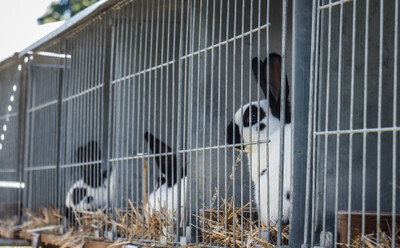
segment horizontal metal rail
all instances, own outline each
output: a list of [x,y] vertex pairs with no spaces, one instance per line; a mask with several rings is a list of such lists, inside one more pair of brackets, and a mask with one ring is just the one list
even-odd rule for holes
[[62,100],[62,102],[66,102],[71,100],[82,96],[94,91],[103,87],[103,84],[98,84],[100,85],[97,85],[81,92],[77,94],[67,97]]
[[18,114],[16,111],[15,113],[5,114],[7,115],[0,116],[0,120],[9,119],[7,118],[13,117],[17,117],[18,115]]
[[318,136],[324,135],[328,135],[347,134],[366,133],[372,133],[385,132],[389,132],[400,131],[400,127],[386,127],[384,128],[365,128],[361,129],[345,130],[326,131],[320,131],[314,132],[314,135],[320,135]]
[[208,51],[222,46],[234,41],[238,40],[250,35],[250,34],[255,33],[267,28],[269,25],[270,27],[270,23],[267,23],[257,28],[253,29],[249,31],[233,37],[229,39],[213,45],[202,49],[192,53],[186,55],[180,58],[181,59],[187,59],[191,57]]
[[342,3],[348,3],[354,1],[352,0],[343,0],[339,1],[332,3],[320,6],[319,10],[320,9],[321,10],[330,8],[335,6],[339,6]]
[[58,103],[58,101],[56,100],[52,100],[54,101],[47,102],[43,104],[37,106],[29,109],[27,111],[28,113],[35,112],[35,111],[43,109],[52,105],[54,105]]
[[0,173],[15,173],[16,171],[16,169],[0,169]]

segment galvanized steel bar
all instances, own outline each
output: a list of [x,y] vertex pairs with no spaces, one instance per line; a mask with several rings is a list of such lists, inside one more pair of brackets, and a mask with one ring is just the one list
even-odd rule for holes
[[[133,148],[137,153],[139,150],[139,143],[138,126],[139,118],[135,118],[134,126],[136,124],[136,131],[133,129],[132,134],[131,140],[133,144]],[[139,182],[138,178],[140,174],[139,169],[139,161],[135,161],[137,162],[132,165],[136,168],[136,205],[136,210],[139,206]],[[138,46],[139,26],[139,22],[135,20],[134,46],[136,50]],[[135,98],[132,105],[133,112],[132,116],[138,116],[139,108],[139,97]],[[138,71],[137,58],[137,54],[138,53],[134,52],[133,57],[133,72]],[[136,96],[136,91],[139,96],[139,91],[137,91],[137,79],[132,77],[133,90]],[[132,20],[135,15],[139,17],[139,9],[136,5],[132,11],[131,16]],[[139,222],[139,217],[140,216],[136,215],[136,221]],[[137,239],[140,235],[136,232],[135,238]],[[134,182],[132,185],[132,191],[134,191],[133,188]],[[134,5],[134,3],[131,4]],[[136,140],[135,138],[136,135]]]
[[[252,187],[249,187],[249,217],[250,223],[253,223],[253,208],[252,210],[253,204],[252,205],[253,198],[252,191]],[[248,57],[249,61],[252,61],[252,49],[253,51],[252,42],[251,43],[250,41],[249,52],[250,50]],[[253,0],[251,0],[250,3],[250,16],[252,16],[255,14],[253,12],[254,4]],[[258,108],[260,108],[259,90],[260,86],[257,89],[257,94]],[[249,30],[252,30],[253,26],[253,20],[254,19],[250,18],[249,26]],[[258,164],[260,160],[260,152],[259,145],[257,145],[258,153]],[[249,86],[249,99],[251,99],[251,90],[252,84],[250,83]],[[252,171],[252,163],[250,158],[249,165],[249,171]],[[251,224],[250,229],[250,236],[254,235],[253,234],[253,227]],[[248,178],[247,178],[249,182],[252,182],[251,173],[249,173]],[[259,25],[260,19],[260,8],[259,10],[258,16],[257,20]],[[251,63],[249,63],[249,65],[246,69],[251,72]],[[250,72],[247,81],[251,82],[251,74]],[[253,35],[251,32],[249,36],[250,40],[251,41],[252,41]],[[257,137],[257,141],[261,140],[260,139],[260,135],[258,132]],[[256,114],[258,114],[257,119],[258,123],[260,120],[259,113]],[[260,34],[261,33],[257,33],[258,37],[259,40]],[[244,40],[243,38],[242,41],[242,45],[243,47]],[[242,12],[242,16],[245,14],[243,13]],[[257,224],[260,225],[259,221]],[[261,4],[259,0],[259,5]],[[244,12],[244,8],[243,9],[242,7],[243,11]],[[258,46],[259,48],[259,44],[258,42]],[[257,52],[259,53],[259,49]],[[242,53],[243,59],[244,57]],[[243,231],[243,227],[241,227],[242,229]],[[244,23],[243,26],[244,28]]]
[[[214,110],[214,98],[213,100],[214,93],[214,71],[215,70],[211,69],[211,77],[213,80],[211,80],[210,91],[211,102],[210,105],[210,110],[209,110],[211,114],[209,126],[209,146],[211,146],[213,142],[212,141],[214,136],[213,135],[213,124],[214,116],[213,118]],[[214,209],[213,206],[213,192],[212,194],[213,189],[212,185],[213,179],[212,181],[213,163],[212,161],[213,153],[210,149],[209,156],[209,193],[210,209]],[[212,11],[211,24],[212,28],[211,33],[211,44],[213,45],[215,42],[215,28],[216,24],[215,19],[215,1],[212,1]],[[212,49],[211,52],[211,68],[214,68],[215,64],[214,51],[216,49]],[[207,0],[207,15],[208,13],[209,6],[209,1]],[[210,214],[209,220],[212,221],[212,215]],[[217,175],[219,171],[219,169],[218,168],[217,171]],[[218,183],[216,188],[220,187],[219,186]],[[217,133],[219,129],[217,126]],[[219,181],[219,178],[217,178],[217,181]],[[217,198],[219,198],[219,195],[217,195]],[[217,190],[216,194],[219,191]],[[211,244],[212,240],[210,240]]]
[[[341,120],[341,87],[342,79],[341,81],[342,67],[342,51],[343,45],[342,47],[343,33],[343,1],[340,5],[339,30],[338,55],[338,61],[337,84],[337,97],[336,102],[337,100],[336,123],[336,130],[340,130]],[[335,179],[335,189],[334,212],[335,217],[334,222],[334,246],[336,247],[337,240],[338,226],[338,215],[339,193],[339,176],[340,166],[339,162],[340,156],[340,139],[341,137],[339,133],[336,137],[336,148]],[[349,166],[349,184],[351,181],[351,166]],[[349,207],[351,210],[351,200],[349,203]],[[351,223],[351,218],[348,218],[349,224]],[[351,147],[350,152],[349,156],[351,156]],[[352,230],[348,229],[348,233]],[[349,233],[347,237],[350,237]],[[351,189],[348,190],[351,191]]]
[[[383,67],[383,40],[384,18],[384,1],[382,0],[380,2],[380,10],[379,33],[379,61],[378,96],[378,107],[377,126],[379,130],[382,126],[382,101]],[[381,241],[381,235],[379,235],[381,232],[380,224],[381,226],[381,181],[382,177],[381,162],[382,133],[378,131],[377,136],[378,134],[377,143],[377,201],[377,244],[379,245]]]
[[[182,118],[183,114],[183,109],[184,87],[185,78],[184,69],[184,61],[179,59],[178,75],[178,110],[177,117],[178,121],[177,128],[177,146],[176,150],[180,151],[183,147],[183,135],[185,135],[183,131],[185,124]],[[182,197],[185,206],[185,195],[181,195],[181,187],[186,191],[185,185],[182,185],[182,181],[181,179],[186,175],[182,175],[181,166],[185,167],[183,162],[185,154],[177,155],[177,164],[178,168],[177,173],[177,198],[178,206],[176,206],[178,223],[177,226],[178,233],[177,234],[178,241],[181,241],[179,236],[181,232],[179,223],[183,222],[184,224],[182,232],[183,232],[183,236],[186,236],[186,230],[185,226],[186,222],[184,222],[186,213],[184,205],[183,208],[183,216],[181,216],[182,206]],[[179,33],[181,38],[179,40],[179,49],[178,53],[180,58],[184,54],[185,50],[185,46],[186,32],[184,18],[184,1],[182,0],[181,4],[180,29]],[[177,2],[175,0],[175,6],[177,6]],[[175,23],[177,22],[175,19]]]
[[[365,46],[364,51],[364,84],[363,86],[364,90],[363,94],[364,98],[363,105],[363,128],[367,130],[367,114],[368,92],[368,61],[369,55],[368,57],[369,48],[368,50],[369,32],[369,0],[366,0],[365,19],[365,38],[364,42]],[[367,148],[367,133],[363,133],[363,144],[362,148],[363,154],[362,165],[363,169],[362,170],[362,228],[361,232],[362,242],[362,247],[365,248],[365,227],[366,223],[365,219],[366,211],[366,180]]]
[[[133,27],[133,20],[132,16],[134,12],[133,9],[133,3],[129,3],[128,10],[126,14],[126,18],[128,22],[127,28],[126,30],[127,34],[126,39],[127,45],[128,47],[128,39],[129,41],[129,49],[130,50],[126,49],[125,53],[127,53],[126,58],[128,61],[126,62],[127,66],[126,73],[124,74],[130,75],[132,72],[132,60],[131,56],[133,48],[133,34],[134,36]],[[133,171],[132,167],[133,165],[133,161],[127,161],[125,169],[126,183],[127,184],[125,190],[126,190],[125,199],[125,208],[128,212],[129,208],[132,214],[134,209],[130,209],[130,205],[128,200],[134,200],[130,197],[133,197],[133,181],[129,181],[129,177],[133,180]],[[131,120],[135,117],[132,113],[131,106],[131,88],[132,80],[127,78],[126,83],[128,84],[128,88],[127,92],[128,92],[127,122],[126,147],[124,156],[126,156],[130,153],[129,148],[130,141],[129,138],[129,130],[131,130],[130,126]],[[133,223],[132,219],[133,215],[131,215],[131,219],[127,217],[126,226],[125,224],[126,232],[126,238],[130,237],[129,230],[130,227],[133,231]],[[128,182],[130,182],[131,191],[129,195],[129,186]],[[130,221],[131,225],[129,228],[129,221]],[[127,172],[131,169],[131,173]],[[138,199],[138,197],[135,198]]]
[[[398,67],[396,66],[398,63],[398,38],[399,30],[398,32],[399,20],[399,1],[397,0],[395,1],[394,34],[394,59],[393,63],[394,67],[393,76],[393,126],[397,126],[397,120],[398,86]],[[396,196],[397,174],[396,176],[397,170],[397,133],[395,130],[393,134],[392,167],[392,227],[391,231],[392,245],[391,243],[392,248],[396,248],[396,241],[395,239],[397,231],[396,230],[396,202],[397,198]]]
[[[355,73],[355,52],[356,48],[355,44],[356,36],[356,14],[357,0],[354,0],[353,4],[352,23],[353,21],[352,30],[352,56],[351,61],[351,90],[350,97],[351,101],[350,106],[350,130],[354,129],[353,128],[354,118],[354,95]],[[348,231],[351,227],[351,220],[350,215],[352,207],[352,184],[351,179],[352,181],[353,162],[352,157],[353,159],[353,135],[351,132],[349,139],[349,148],[350,146],[349,153],[349,175],[348,198]],[[349,230],[348,236],[348,244],[352,243],[351,242],[351,235]],[[337,229],[335,235],[335,245],[337,238]],[[341,7],[341,16],[343,11],[342,8],[344,7]],[[334,220],[337,221],[337,219]]]
[[[27,111],[28,105],[28,87],[30,71],[30,64],[23,66],[24,70],[22,71],[18,71],[18,74],[20,74],[19,87],[18,118],[18,134],[17,166],[16,170],[18,182],[25,182],[25,175],[24,170],[26,162],[27,157],[25,156],[26,152],[26,147],[25,143],[27,138],[27,134],[30,132],[26,130],[26,125],[25,124],[29,118]],[[23,204],[23,189],[18,189],[18,203]],[[17,223],[20,224],[22,223],[22,209],[18,209],[18,219]]]
[[[111,116],[111,83],[113,72],[113,65],[114,67],[113,59],[114,55],[115,35],[115,31],[114,20],[108,15],[106,15],[104,23],[104,36],[105,40],[104,44],[104,71],[102,76],[103,88],[103,118],[102,122],[103,122],[102,144],[101,146],[103,151],[101,157],[102,155],[102,164],[106,166],[108,172],[111,168],[109,160],[110,156],[109,152],[110,150],[111,134],[110,130]],[[110,186],[107,189],[106,214],[107,220],[109,216],[110,202]],[[108,229],[108,225],[106,225],[105,230],[105,235],[107,235]],[[107,177],[107,184],[110,185],[110,177]]]
[[279,172],[279,189],[278,218],[277,244],[279,246],[281,245],[282,231],[282,219],[283,197],[283,187],[284,165],[285,167],[284,159],[285,137],[285,112],[286,90],[286,50],[287,14],[287,1],[285,0],[282,3],[282,51],[281,74],[281,86],[280,118],[280,149]]
[[[313,133],[317,130],[322,129],[320,117],[317,121],[317,116],[321,116],[322,108],[318,108],[317,112],[317,104],[321,102],[322,94],[318,92],[320,84],[323,80],[322,69],[322,65],[321,67],[323,57],[323,53],[320,48],[320,44],[323,43],[324,37],[321,33],[322,31],[321,27],[323,23],[324,12],[321,16],[321,12],[319,9],[320,5],[320,1],[317,1],[316,5],[317,9],[316,14],[316,45],[315,43],[316,51],[316,59],[314,75],[314,85],[313,124]],[[310,243],[311,248],[314,244],[315,238],[315,233],[314,231],[317,224],[319,212],[317,206],[316,199],[318,199],[317,186],[319,186],[317,183],[317,170],[319,166],[317,166],[317,160],[320,156],[320,149],[317,150],[317,136],[313,134],[312,147],[313,152],[312,155],[312,164],[316,166],[312,167],[312,187],[311,226],[310,230],[311,234]]]
[[[123,85],[124,81],[120,81],[120,82],[111,86],[112,91],[113,95],[112,104],[113,102],[112,115],[113,124],[112,129],[112,142],[111,157],[116,158],[121,157],[121,147],[123,127],[121,127],[121,122],[123,122],[123,116],[122,103],[124,100],[122,95],[123,93]],[[115,46],[115,57],[111,58],[115,60],[115,65],[113,78],[120,78],[122,74],[123,60],[123,35],[124,23],[125,23],[123,15],[125,8],[119,10],[115,12],[116,25]],[[111,195],[113,199],[111,204],[113,211],[112,219],[117,222],[117,213],[113,210],[122,205],[122,180],[119,179],[116,184],[117,192],[114,191]],[[118,162],[112,164],[112,168],[114,168],[118,179],[120,175],[123,175],[122,170],[122,163]],[[118,233],[119,226],[113,224],[112,226],[113,238],[115,233]]]
[[[151,15],[150,38],[149,55],[148,53],[149,61],[149,68],[152,64],[153,38],[153,29],[154,21],[153,17],[154,1],[150,1],[152,2],[151,13]],[[149,129],[151,125],[150,119],[151,115],[151,111],[152,93],[152,76],[151,72],[148,73],[149,77],[148,82],[149,87],[148,94],[148,120],[147,128]],[[151,180],[147,180],[148,183],[147,188],[150,189],[150,181]],[[148,175],[145,175],[150,179],[150,171],[148,171]],[[153,184],[154,186],[154,182],[153,180]],[[150,226],[150,222],[148,225]],[[147,21],[147,16],[146,19]],[[147,38],[147,33],[146,36]]]
[[[60,181],[61,176],[60,175],[61,171],[60,167],[62,163],[62,148],[61,150],[62,146],[61,140],[62,142],[63,120],[63,100],[63,88],[64,79],[66,74],[62,70],[59,74],[58,80],[58,102],[57,111],[58,115],[57,122],[57,136],[56,143],[57,141],[56,148],[57,146],[56,165],[56,181],[55,190],[57,195],[60,196],[57,202],[61,207],[62,201],[61,196],[63,196],[63,194],[61,194],[61,179]],[[68,40],[64,39],[62,43],[64,52],[66,53],[66,49],[68,42]],[[64,58],[64,71],[66,72],[66,68],[68,63],[67,60],[68,60],[66,56]],[[61,209],[59,209],[59,213],[61,213]]]
[[[285,166],[291,166],[292,171],[290,196],[291,204],[290,229],[289,246],[294,247],[299,247],[303,244],[305,244],[308,230],[309,214],[310,209],[305,205],[309,203],[309,195],[306,197],[306,192],[310,193],[310,176],[311,170],[307,155],[311,154],[311,146],[307,141],[312,138],[311,128],[307,133],[307,127],[311,127],[312,119],[313,72],[315,60],[315,6],[314,2],[307,0],[302,1],[296,1],[292,3],[292,38],[291,83],[290,89],[292,102],[291,107],[291,118],[292,132],[284,135],[291,135],[292,138],[291,151],[297,151],[292,154],[292,161]],[[311,51],[310,54],[303,51]],[[304,113],[308,112],[308,116]]]
[[[244,233],[243,222],[244,219],[243,212],[244,201],[243,203],[244,194],[243,179],[244,179],[243,174],[244,169],[243,165],[243,161],[241,158],[240,163],[240,209],[241,213],[240,220],[241,225],[240,228],[240,240],[242,245],[243,243],[243,237]],[[241,89],[240,94],[241,102],[241,106],[243,106],[243,94],[244,96],[243,89],[243,67],[245,66],[241,66],[240,69],[240,85]],[[245,2],[247,1],[242,1],[242,5],[241,10],[242,14],[241,19],[241,32],[239,33],[244,33],[244,24]],[[243,37],[240,41],[240,60],[244,61],[243,60],[244,41]],[[251,116],[251,109],[250,107],[250,113],[249,113]],[[251,129],[250,132],[250,137],[252,137],[251,134]],[[251,85],[250,83],[250,87],[251,89]]]
[[[237,200],[235,195],[236,191],[236,172],[235,170],[236,166],[234,166],[232,170],[233,177],[232,178],[233,184],[232,182],[233,188],[232,186],[233,193],[232,208],[236,213],[236,200]],[[233,95],[232,99],[235,99],[236,95],[236,85],[237,83],[235,69],[235,62],[231,63],[233,64],[232,68],[234,72],[232,76],[233,91]],[[233,14],[234,16],[233,35],[236,36],[237,25],[236,21],[237,13],[237,0],[235,0],[234,3],[234,10]],[[233,241],[233,247],[237,246],[236,245],[236,225],[233,225],[233,233],[232,237]],[[236,60],[236,40],[234,40],[233,43],[233,55],[232,61]],[[232,112],[235,113],[236,111],[236,107],[235,100],[233,100],[232,107]],[[241,145],[240,148],[240,156],[243,156],[243,145]],[[233,215],[232,220],[234,224],[237,221],[235,217],[237,216]],[[241,94],[240,100],[240,104],[242,107],[243,103],[243,99]],[[232,156],[234,159],[235,155],[235,150],[233,150],[232,152]],[[241,114],[243,117],[243,109],[241,109]],[[232,125],[236,125],[235,120]],[[241,127],[241,130],[243,134],[243,127]],[[239,93],[242,93],[242,89],[241,92]],[[235,136],[234,139],[232,140],[235,140]]]
[[[177,198],[174,193],[172,196],[172,209],[178,209],[177,215],[178,219],[178,222],[172,224],[172,228],[176,228],[178,231],[174,238],[175,243],[179,242],[180,234],[180,225],[181,209],[180,207],[181,203],[177,200],[180,199],[181,192],[180,181],[180,177],[175,178],[174,172],[173,175],[173,181],[177,180],[178,186]],[[177,29],[177,16],[176,12],[177,12],[176,6],[177,4],[177,0],[174,0],[173,4],[174,8],[172,9],[173,13],[173,28],[172,51],[172,57],[176,57]],[[172,106],[172,120],[176,120],[177,112],[175,104],[176,95],[175,90],[176,92],[176,82],[175,75],[176,69],[175,62],[172,66],[172,101],[173,99]],[[171,138],[172,149],[176,152],[178,150],[177,145],[178,143],[176,135],[171,134]],[[171,127],[172,132],[175,133],[176,128],[175,125],[175,121],[173,121]],[[182,171],[178,169],[178,175]],[[177,201],[177,206],[174,206],[176,200]],[[178,162],[177,166],[179,167],[181,166]],[[178,123],[181,122],[178,118]],[[172,164],[171,169],[172,171]]]
[[[200,122],[199,123],[200,103],[200,95],[199,91],[200,87],[200,56],[197,56],[197,71],[196,98],[196,116],[195,120],[196,126],[196,141],[195,143],[197,148],[199,145],[199,130],[198,126]],[[200,196],[199,191],[199,186],[200,178],[199,173],[196,173],[196,189],[195,193],[196,199],[196,206],[195,213],[199,213],[199,206],[200,208],[199,200]],[[196,151],[195,156],[196,165],[195,166],[195,172],[199,172],[199,153],[200,152]],[[202,30],[202,16],[200,13],[198,22],[199,24],[198,30]],[[201,46],[201,35],[198,35],[198,39],[197,44],[199,50]],[[196,22],[195,15],[197,14],[196,9],[196,7],[194,7],[194,22],[193,20],[194,26]],[[198,1],[200,2],[199,13],[203,12],[202,11],[202,0]],[[199,222],[197,217],[196,220],[196,226],[199,226]],[[202,198],[203,202],[202,206],[204,206],[204,195],[202,195],[201,200]],[[205,211],[203,211],[202,218],[205,219]],[[202,228],[205,229],[205,223],[203,220],[202,225],[203,223]],[[196,232],[196,242],[198,242],[198,236]],[[196,6],[196,0],[194,0],[194,6]]]
[[[317,57],[316,55],[317,51],[316,46],[317,39],[316,32],[316,26],[318,21],[316,17],[317,16],[316,11],[317,13],[316,5],[317,1],[312,1],[312,7],[311,34],[310,58],[309,79],[309,90],[308,113],[308,120],[307,143],[307,151],[306,174],[306,182],[304,206],[304,218],[303,247],[305,247],[309,241],[310,233],[313,231],[310,231],[310,222],[312,214],[311,210],[312,200],[312,180],[313,182],[312,173],[312,156],[316,152],[312,150],[313,146],[314,134],[313,136],[314,124],[313,126],[315,120],[313,115],[314,113],[314,94],[316,95],[314,88],[315,86],[314,77],[316,69],[316,61]],[[295,35],[293,35],[294,39],[295,41]],[[293,161],[292,165],[296,163]],[[291,218],[293,222],[293,217],[291,217]],[[292,227],[296,229],[296,226]],[[295,14],[293,18],[295,19]]]
[[[221,94],[222,90],[220,90],[222,85],[221,78],[221,73],[222,65],[221,67],[222,55],[222,46],[218,50],[218,56],[217,54],[218,62],[218,72],[217,79],[218,95],[217,97],[218,101],[217,106],[218,104],[217,117],[217,137],[221,137],[220,130],[222,114],[222,106]],[[221,149],[217,149],[217,188],[217,211],[219,214],[221,210],[220,207],[220,198],[222,194],[220,188],[221,185],[220,180],[221,176],[220,169],[222,166],[220,162],[220,157]],[[218,38],[218,42],[222,42],[222,21],[223,1],[220,1],[219,10],[220,10],[219,15],[218,26],[219,30],[217,40]],[[216,11],[213,11],[213,22],[216,26],[217,21],[215,17]],[[217,225],[219,226],[221,225],[220,214],[217,217]],[[217,140],[217,145],[221,144],[221,140]],[[216,9],[216,4],[214,2],[213,9]],[[224,118],[223,123],[229,123]],[[222,144],[224,144],[226,139],[222,139]],[[226,193],[228,188],[224,187]],[[225,183],[227,178],[224,178]],[[214,44],[215,40],[211,43]],[[221,152],[226,152],[225,150]]]
[[[270,68],[269,56],[270,52],[270,36],[269,29],[268,28],[266,34],[267,60],[265,67]],[[268,219],[267,228],[267,236],[266,238],[267,242],[270,242],[270,238],[271,225],[269,221],[271,217],[270,214],[270,208],[271,210],[270,204],[267,204],[267,221]],[[269,102],[270,93],[270,70],[268,69],[266,73],[266,78],[267,82],[266,91],[268,93],[266,97],[267,102]],[[268,203],[272,202],[271,201],[270,192],[270,177],[268,176],[266,181],[267,195],[267,199]],[[266,22],[269,23],[271,10],[270,5],[270,0],[267,0],[267,18]],[[269,176],[270,170],[270,161],[271,160],[267,159],[266,166],[266,172]],[[270,108],[268,108],[266,115],[266,122],[269,123],[270,119],[269,120],[270,114]],[[258,202],[261,202],[261,192],[260,187],[257,189],[258,193]],[[270,152],[269,154],[270,147],[268,143],[266,145],[267,149],[266,153],[266,157],[269,158]],[[257,170],[261,174],[261,163],[260,160],[257,164],[258,167]],[[269,128],[268,128],[266,133],[267,135],[268,140],[270,136]],[[261,216],[261,212],[258,207],[258,216]],[[260,185],[260,176],[258,182]],[[258,223],[260,229],[261,228],[260,223]]]
[[[327,43],[328,49],[327,53],[326,86],[326,91],[325,95],[326,99],[325,104],[325,130],[327,131],[329,127],[329,118],[330,86],[331,63],[332,37],[332,8],[330,5],[329,9],[328,22],[328,39]],[[322,222],[322,230],[325,231],[326,229],[326,213],[327,205],[326,207],[327,197],[327,185],[328,155],[328,137],[326,134],[324,142],[324,161],[323,192],[323,199]],[[322,245],[326,245],[324,238]],[[329,0],[329,4],[331,4],[333,0]]]
[[[193,108],[194,100],[193,93],[195,85],[194,84],[194,78],[193,74],[194,70],[194,58],[193,56],[188,59],[190,65],[189,72],[189,91],[190,113],[188,122],[189,128],[188,132],[189,134],[189,149],[193,149],[193,135],[194,131],[193,130],[193,121],[194,117],[193,112],[194,106]],[[192,201],[198,202],[197,194],[193,194],[193,172],[194,162],[193,156],[193,152],[189,152],[188,175],[188,185],[190,185],[189,194],[189,206],[188,208],[190,212],[196,211],[195,213],[197,214],[197,204],[195,208],[192,205]],[[195,17],[196,14],[195,9],[195,2],[188,1],[188,7],[191,11],[189,16],[190,22],[190,33],[188,32],[190,37],[189,52],[192,53],[194,49]],[[197,217],[193,222],[192,216],[189,220],[189,225],[194,226],[192,225],[199,226]],[[196,228],[194,233],[191,234],[195,236],[194,241],[198,242],[199,232],[197,228]],[[197,180],[196,179],[194,183],[197,184]],[[194,190],[197,191],[197,185]]]

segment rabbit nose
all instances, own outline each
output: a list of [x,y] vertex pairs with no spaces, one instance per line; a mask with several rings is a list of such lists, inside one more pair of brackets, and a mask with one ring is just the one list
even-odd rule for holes
[[231,121],[228,126],[227,129],[227,143],[230,144],[237,144],[241,143],[241,138],[239,126],[237,124],[233,125],[233,121]]

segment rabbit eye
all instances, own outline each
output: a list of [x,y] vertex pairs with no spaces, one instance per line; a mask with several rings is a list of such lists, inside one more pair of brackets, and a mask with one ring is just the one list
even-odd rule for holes
[[94,200],[93,196],[88,196],[86,199],[86,203],[89,204]]
[[243,126],[246,127],[252,126],[256,124],[260,121],[265,117],[265,113],[262,109],[255,105],[252,105],[248,107],[244,113]]
[[74,188],[72,195],[73,204],[75,205],[82,201],[83,198],[85,198],[87,194],[87,190],[84,188]]

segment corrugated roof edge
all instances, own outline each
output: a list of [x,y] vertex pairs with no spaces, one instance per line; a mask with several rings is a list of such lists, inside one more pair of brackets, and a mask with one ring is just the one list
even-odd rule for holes
[[18,53],[15,53],[11,56],[7,57],[1,61],[0,62],[0,68],[4,67],[8,65],[17,62],[19,58]]
[[101,0],[90,6],[77,14],[67,21],[60,27],[54,31],[29,46],[25,49],[18,53],[18,57],[24,56],[33,50],[68,31],[76,27],[85,22],[94,16],[104,11],[112,6],[121,0]]

